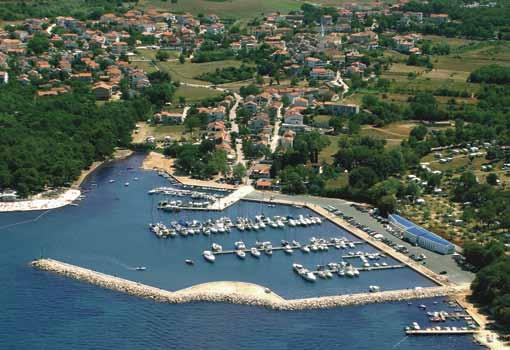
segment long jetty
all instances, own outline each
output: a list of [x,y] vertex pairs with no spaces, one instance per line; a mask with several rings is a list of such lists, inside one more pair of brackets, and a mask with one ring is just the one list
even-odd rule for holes
[[98,272],[52,259],[38,259],[31,263],[34,268],[55,273],[104,288],[159,302],[170,303],[185,303],[201,301],[212,302],[220,302],[262,306],[277,310],[297,310],[331,308],[344,306],[428,298],[446,296],[454,296],[460,293],[464,293],[470,288],[466,286],[442,286],[371,293],[365,293],[287,300],[266,288],[252,283],[234,282],[216,282],[201,284],[174,292]]

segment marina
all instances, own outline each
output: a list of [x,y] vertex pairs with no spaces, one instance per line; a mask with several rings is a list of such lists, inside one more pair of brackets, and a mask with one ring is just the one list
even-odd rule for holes
[[[314,254],[296,252],[292,255],[279,252],[269,256],[263,253],[257,258],[247,252],[244,260],[234,254],[218,255],[214,264],[207,263],[200,255],[203,250],[210,249],[213,242],[231,250],[236,241],[243,241],[247,247],[254,247],[257,241],[270,241],[279,246],[282,240],[306,243],[314,236],[319,240],[342,237],[351,242],[365,241],[327,220],[322,219],[322,224],[250,231],[232,230],[230,234],[194,235],[192,239],[160,240],[148,233],[148,222],[199,221],[216,220],[223,216],[253,218],[258,215],[304,217],[321,215],[302,205],[240,201],[220,212],[215,211],[163,212],[157,209],[158,197],[146,195],[150,189],[168,186],[168,180],[154,173],[138,170],[138,155],[127,160],[111,164],[92,174],[84,185],[83,192],[87,194],[78,207],[67,207],[47,213],[35,222],[40,213],[15,213],[0,217],[2,232],[2,268],[16,274],[16,281],[6,279],[6,288],[0,289],[0,299],[7,307],[0,318],[0,347],[9,348],[12,339],[25,339],[25,347],[44,348],[50,341],[54,349],[102,347],[134,349],[133,344],[145,344],[155,349],[163,346],[159,327],[153,327],[154,322],[163,322],[168,325],[164,339],[183,345],[190,336],[204,347],[215,344],[218,330],[210,325],[222,327],[221,335],[228,331],[232,322],[247,327],[241,341],[236,332],[230,335],[237,347],[278,349],[289,345],[288,338],[304,346],[313,346],[311,339],[320,336],[329,349],[341,344],[349,348],[356,344],[360,349],[393,347],[402,340],[402,326],[416,321],[427,327],[432,326],[425,311],[407,303],[432,305],[433,300],[441,301],[443,295],[456,295],[457,290],[437,286],[407,267],[374,271],[363,271],[358,278],[336,278],[310,284],[292,271],[292,263],[298,262],[315,272],[317,266],[345,260],[361,269],[363,264],[359,257],[348,258],[351,252],[382,253],[370,244],[363,243],[345,250],[333,248]],[[104,282],[70,278],[32,268],[26,263],[39,256],[47,256],[109,276]],[[408,348],[411,342],[414,349],[480,349],[469,336],[457,335],[454,341],[448,337],[408,337],[399,348]],[[253,297],[279,297],[286,300],[285,309],[293,312],[274,313],[271,307],[247,307],[243,305],[258,305]],[[92,338],[83,334],[79,337],[67,327],[44,327],[44,335],[34,322],[46,322],[48,318],[62,325],[72,323],[91,330],[96,335]],[[158,302],[159,294],[144,294],[148,286],[172,293],[171,302]],[[131,291],[118,291],[111,278],[131,281],[120,286],[136,288]],[[26,308],[10,308],[9,299],[13,294]],[[126,322],[120,327],[119,316],[141,320],[136,325]],[[384,252],[388,266],[400,264],[392,256]],[[365,336],[366,332],[376,332],[381,335],[376,342]],[[290,333],[282,330],[290,325],[298,327]],[[370,291],[370,286],[379,286],[381,291]],[[342,335],[338,336],[338,324],[342,324]],[[181,313],[189,315],[190,319],[180,317]],[[376,260],[367,259],[374,267]]]

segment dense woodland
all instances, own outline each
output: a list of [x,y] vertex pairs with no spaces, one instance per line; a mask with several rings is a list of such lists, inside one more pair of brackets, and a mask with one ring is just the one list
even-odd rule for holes
[[121,103],[107,103],[101,106],[96,105],[95,99],[87,87],[76,86],[73,92],[54,97],[36,98],[33,89],[13,83],[0,88],[0,188],[11,188],[17,190],[21,196],[42,190],[47,186],[52,187],[63,186],[74,180],[84,168],[88,167],[94,160],[101,160],[110,155],[116,146],[128,146],[131,141],[130,134],[136,122],[146,116],[151,107],[147,99],[139,98]]

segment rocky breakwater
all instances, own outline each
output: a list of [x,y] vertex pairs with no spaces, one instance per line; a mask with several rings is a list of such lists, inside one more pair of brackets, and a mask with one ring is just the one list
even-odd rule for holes
[[267,288],[251,283],[223,281],[200,284],[174,292],[169,291],[128,280],[51,259],[40,259],[32,262],[32,266],[39,269],[56,273],[64,276],[112,290],[140,297],[168,303],[211,302],[222,302],[266,307],[277,310],[299,310],[328,308],[394,301],[398,301],[445,296],[453,296],[467,291],[469,286],[444,286],[372,293],[368,293],[287,300],[276,294]]
[[387,291],[372,293],[363,293],[343,295],[290,300],[286,301],[283,308],[286,310],[293,310],[316,309],[331,308],[347,306],[400,301],[438,297],[450,296],[454,296],[465,291],[468,287],[462,286],[450,287],[440,286],[438,287],[429,287],[425,288]]

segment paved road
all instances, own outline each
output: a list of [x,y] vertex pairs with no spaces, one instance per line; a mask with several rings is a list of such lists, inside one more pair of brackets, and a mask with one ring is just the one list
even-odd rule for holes
[[274,131],[273,129],[273,134],[270,146],[271,152],[274,153],[278,145],[280,136],[279,137],[279,132],[281,125],[281,119],[282,119],[281,115],[281,111],[283,107],[279,107],[281,108],[278,108],[276,117],[275,122]]
[[416,247],[394,236],[390,233],[378,222],[367,213],[361,212],[349,205],[353,202],[341,199],[318,197],[305,195],[291,196],[272,192],[254,191],[247,198],[258,199],[263,199],[268,200],[271,196],[275,198],[294,201],[304,203],[311,203],[319,205],[323,207],[330,205],[339,209],[348,215],[354,217],[357,221],[381,234],[395,243],[403,245],[409,249],[410,254],[424,254],[427,256],[426,265],[429,269],[437,273],[444,271],[448,271],[447,277],[452,281],[459,284],[466,283],[470,283],[474,278],[474,274],[468,271],[462,270],[454,260],[452,255],[443,255],[418,247]]

